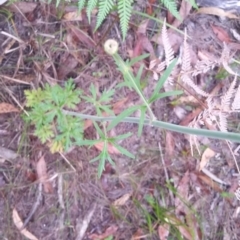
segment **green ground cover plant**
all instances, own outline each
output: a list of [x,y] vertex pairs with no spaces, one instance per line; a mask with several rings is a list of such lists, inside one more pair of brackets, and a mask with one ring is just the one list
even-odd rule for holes
[[[147,99],[144,95],[141,85],[141,76],[143,69],[142,65],[135,76],[130,68],[135,63],[147,57],[147,55],[140,56],[130,61],[123,61],[117,52],[118,48],[118,43],[114,40],[108,40],[105,45],[105,51],[112,56],[115,61],[116,65],[123,77],[124,81],[118,84],[115,89],[109,91],[105,90],[100,97],[97,96],[95,87],[91,84],[90,91],[90,95],[87,95],[80,90],[75,88],[74,82],[70,79],[63,88],[58,85],[53,86],[47,85],[42,89],[30,90],[25,91],[27,102],[27,107],[29,108],[28,115],[23,118],[35,126],[35,135],[38,136],[42,143],[49,142],[51,151],[54,152],[68,151],[71,147],[76,145],[81,146],[86,145],[90,147],[99,142],[103,142],[103,151],[95,158],[91,161],[99,161],[98,176],[100,177],[104,169],[106,160],[114,164],[108,151],[108,145],[110,144],[117,148],[119,152],[131,158],[135,158],[132,154],[118,144],[119,141],[129,137],[132,133],[127,133],[113,138],[108,136],[108,132],[121,122],[137,123],[139,127],[138,134],[140,137],[144,125],[161,128],[186,134],[191,134],[209,137],[210,138],[223,139],[233,141],[240,142],[240,135],[235,133],[213,131],[180,126],[157,120],[151,108],[151,104],[161,98],[180,95],[183,91],[159,92],[170,75],[178,59],[175,59],[168,67],[160,78],[151,96]],[[113,115],[110,103],[114,93],[120,87],[127,87],[133,90],[138,94],[143,104],[131,107],[125,110],[117,116]],[[84,119],[91,119],[100,138],[95,140],[84,139],[83,134]],[[90,115],[77,112],[77,105],[80,101],[84,101],[93,105],[95,109],[95,115]],[[139,118],[130,116],[136,111],[140,111],[141,115]],[[105,112],[111,115],[107,116],[102,115]]]

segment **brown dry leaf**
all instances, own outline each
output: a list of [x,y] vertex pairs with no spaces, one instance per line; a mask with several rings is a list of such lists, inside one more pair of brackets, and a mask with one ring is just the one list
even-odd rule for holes
[[118,199],[114,201],[113,205],[116,206],[121,206],[125,205],[125,204],[129,199],[131,197],[132,193],[127,193],[125,194],[121,197]]
[[226,30],[219,26],[216,26],[212,24],[210,24],[211,27],[214,33],[220,41],[227,43],[231,42],[231,40]]
[[216,155],[216,151],[215,153],[212,149],[209,148],[205,149],[205,150],[202,155],[200,164],[199,169],[199,171],[203,171],[201,170],[206,166],[210,159]]
[[192,236],[190,228],[184,223],[176,217],[174,216],[168,216],[167,219],[171,224],[175,225],[175,227],[177,227],[181,234],[188,240],[193,240],[194,238]]
[[146,235],[145,237],[143,230],[139,228],[138,228],[136,232],[135,232],[131,238],[131,240],[136,240],[145,239]]
[[174,23],[175,18],[171,13],[170,11],[167,11],[167,14],[166,19],[167,23],[172,25],[173,21]]
[[66,22],[66,26],[68,30],[70,30],[75,37],[80,41],[78,42],[85,44],[89,49],[93,49],[96,45],[96,44],[90,36],[88,36],[88,34],[82,30],[77,27],[76,27],[69,22]]
[[201,180],[206,184],[212,188],[213,188],[214,191],[221,193],[222,191],[222,190],[216,182],[215,182],[209,177],[204,174],[200,173],[196,173],[197,177]]
[[47,166],[43,155],[38,161],[36,167],[37,174],[39,182],[43,184],[44,190],[47,193],[51,193],[53,192],[53,188],[51,183],[48,181]]
[[189,15],[192,8],[192,4],[191,6],[190,1],[182,1],[181,4],[181,6],[179,10],[179,13],[181,17],[180,21],[179,19],[175,19],[175,20],[171,25],[177,28],[177,27],[181,26],[180,25],[187,16]]
[[175,148],[175,141],[172,133],[168,131],[166,133],[166,152],[168,156],[169,157],[173,156]]
[[28,74],[26,73],[22,74],[16,74],[16,78],[18,79],[22,79],[21,80],[27,83],[31,83],[32,82],[36,79],[36,75],[31,73]]
[[126,97],[113,104],[113,111],[116,115],[117,114],[121,113],[126,106],[126,104],[129,99],[130,98]]
[[91,126],[92,126],[93,122],[92,124],[92,120],[88,119],[89,120],[85,120],[84,123],[84,130],[85,130]]
[[150,59],[152,60],[156,58],[155,54],[154,49],[151,42],[146,35],[147,28],[149,20],[145,20],[138,26],[137,33],[137,39],[135,43],[135,46],[133,52],[133,56],[131,57],[137,57],[143,54],[143,51],[145,51],[149,53],[150,55]]
[[147,29],[149,22],[148,18],[147,20],[142,21],[138,27],[137,31],[137,35],[143,34],[146,35]]
[[[193,183],[196,188],[200,189],[200,190],[203,195],[207,195],[210,194],[211,191],[210,191],[209,187],[205,184],[204,183],[199,177],[199,172],[195,171],[193,172],[191,172],[190,175],[191,182]],[[202,176],[202,173],[201,174]]]
[[96,235],[98,234],[92,234],[88,236],[89,239],[96,240],[102,240],[112,235],[117,231],[118,227],[114,225],[113,225],[109,227],[108,227],[104,233],[102,234]]
[[191,231],[188,227],[184,226],[183,226],[179,225],[181,226],[176,226],[179,230],[182,235],[188,240],[193,240],[194,239],[195,240],[192,235],[191,232]]
[[147,3],[148,1],[146,9],[146,13],[151,16],[152,14],[153,16],[153,11],[154,13],[153,8],[153,7],[156,3],[156,0],[148,0]]
[[139,34],[139,35],[133,50],[132,57],[133,58],[137,57],[143,54],[145,49],[146,50],[151,49],[150,45],[148,44],[151,44],[149,40],[145,35],[141,34]]
[[36,7],[37,7],[37,3],[22,1],[17,1],[19,2],[12,3],[9,7],[11,11],[16,12],[21,12],[23,14],[30,13],[28,12],[33,12]]
[[203,8],[199,8],[197,13],[205,14],[214,15],[221,17],[227,17],[231,19],[240,19],[239,17],[238,17],[234,14],[230,12],[225,11],[222,9],[214,7],[201,7]]
[[194,236],[193,238],[194,240],[198,240],[202,239],[202,233],[199,227],[198,228],[198,223],[196,218],[192,210],[189,209],[188,214],[186,216],[186,221],[191,230],[192,235]]
[[184,198],[185,202],[188,198],[189,188],[189,181],[190,177],[189,175],[189,171],[187,171],[184,175],[180,181],[178,185],[177,190],[178,195],[180,195],[181,199],[178,197],[175,198],[175,205],[176,209],[175,210],[176,214],[186,213],[186,206],[184,202],[183,201]]
[[38,240],[38,238],[28,231],[26,228],[22,229],[23,225],[23,222],[20,217],[16,209],[14,207],[12,214],[13,221],[18,230],[20,231],[22,235],[28,239],[33,240]]
[[[58,79],[62,80],[63,79],[78,65],[78,61],[71,55],[68,55],[67,59],[63,62],[61,67],[59,67],[58,72]],[[65,67],[62,67],[63,66]]]
[[3,103],[5,102],[1,103],[0,104],[0,114],[3,113],[18,112],[20,111],[15,107],[12,105],[8,103]]
[[169,235],[170,225],[165,223],[166,224],[160,225],[159,224],[158,231],[158,235],[160,239],[161,240],[167,240]]
[[[107,151],[108,149],[108,153],[115,154],[120,154],[119,150],[114,146],[112,144],[108,144]],[[100,142],[93,145],[99,150],[102,151],[104,146],[104,142]]]
[[64,14],[63,18],[64,20],[73,21],[82,21],[82,14],[78,11],[72,11],[74,12],[69,12],[65,14]]
[[[135,58],[145,53],[149,53],[150,55],[150,60],[156,59],[154,49],[151,42],[147,36],[146,35],[146,31],[148,24],[149,21],[148,20],[144,20],[139,26],[137,32],[137,40],[135,41],[135,45],[133,51],[132,51],[130,56],[131,58]],[[136,62],[133,67],[134,72],[137,73],[141,65],[146,66],[146,59],[143,59],[143,60]],[[146,70],[145,67],[142,74],[143,77],[146,73]]]

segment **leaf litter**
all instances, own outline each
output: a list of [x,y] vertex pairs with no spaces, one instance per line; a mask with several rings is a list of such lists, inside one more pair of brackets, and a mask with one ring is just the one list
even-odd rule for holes
[[[68,157],[76,168],[78,172],[74,174],[67,174],[69,168],[57,157],[48,155],[47,150],[43,149],[47,154],[38,159],[35,170],[37,172],[38,180],[43,185],[46,204],[42,213],[49,216],[49,234],[56,227],[55,222],[61,214],[57,213],[52,221],[53,215],[48,207],[59,203],[63,212],[69,210],[69,226],[65,226],[65,237],[69,229],[77,230],[75,236],[72,232],[70,239],[84,239],[85,235],[92,239],[103,239],[112,235],[117,238],[130,239],[142,223],[143,216],[139,215],[138,201],[143,205],[144,194],[151,190],[160,203],[164,200],[158,195],[157,186],[161,186],[166,195],[164,201],[168,202],[168,193],[170,189],[165,187],[166,181],[163,166],[159,162],[159,154],[158,141],[162,141],[165,169],[172,179],[178,179],[175,186],[179,197],[175,196],[175,216],[169,217],[169,222],[174,225],[182,224],[181,213],[185,216],[183,226],[178,227],[181,234],[187,239],[192,239],[193,233],[196,237],[200,236],[197,222],[189,207],[184,200],[201,205],[198,200],[202,193],[212,193],[211,187],[216,193],[228,192],[217,181],[201,172],[196,172],[197,160],[201,162],[200,170],[206,168],[222,179],[230,177],[224,174],[226,164],[219,165],[224,161],[217,161],[216,156],[203,153],[200,161],[200,156],[191,157],[186,139],[178,134],[166,133],[166,139],[161,136],[165,133],[154,130],[150,127],[146,127],[141,138],[132,137],[122,142],[123,146],[136,154],[136,162],[131,162],[124,158],[114,146],[109,145],[108,150],[116,159],[116,167],[104,173],[105,188],[101,189],[94,177],[94,168],[87,163],[98,150],[102,150],[103,144],[96,145],[96,149],[74,149],[68,153]],[[97,56],[102,55],[101,42],[97,43],[91,26],[77,27],[84,21],[85,15],[76,15],[77,11],[74,8],[70,11],[63,12],[62,19],[69,21],[61,26],[66,29],[67,37],[57,45],[57,40],[51,40],[48,36],[53,35],[55,39],[59,38],[56,25],[43,25],[38,29],[42,36],[43,44],[38,46],[34,34],[31,36],[37,45],[37,58],[51,56],[52,59],[45,60],[40,64],[36,59],[34,65],[38,74],[37,85],[41,85],[41,81],[46,82],[56,81],[54,73],[62,80],[70,76],[79,79],[78,86],[88,89],[88,79],[94,79],[93,74],[101,75],[101,64],[105,66],[108,70],[104,77],[109,81],[102,83],[101,88],[109,88],[119,76],[114,70],[114,65],[104,55],[102,64],[90,57],[94,52]],[[219,42],[224,41],[231,44],[233,40],[226,29],[218,25],[218,20],[214,17],[198,16],[193,15],[189,17],[191,8],[188,1],[182,1],[180,8],[181,21],[172,18],[174,27],[187,28],[185,40],[189,46],[191,65],[195,66],[197,61],[214,73],[214,69],[220,66],[215,62],[220,56],[222,44]],[[128,45],[123,44],[122,49],[128,48],[132,50],[132,57],[140,56],[145,52],[150,53],[149,61],[155,61],[156,65],[164,60],[160,53],[172,48],[170,55],[166,55],[169,64],[173,56],[184,53],[184,35],[177,33],[171,29],[166,28],[165,37],[156,35],[152,40],[149,36],[149,23],[143,22],[139,26],[134,41],[127,39]],[[174,122],[179,122],[173,111],[174,105],[164,100],[153,105],[159,120],[167,116],[168,120]],[[115,95],[113,108],[115,113],[121,112],[124,108],[138,103],[138,100],[131,96],[130,92],[119,92],[120,100]],[[201,127],[203,122],[210,120],[202,115],[198,118],[202,108],[192,116],[179,119],[188,124],[194,120],[195,126]],[[47,5],[41,5],[41,19],[32,19],[32,24],[37,24],[48,21],[48,11],[54,16],[53,4],[46,12]],[[155,224],[152,239],[156,239],[173,234],[166,228],[160,229],[166,225]],[[198,80],[193,83],[200,88],[205,85],[206,77],[213,77],[204,73],[198,64]],[[179,105],[190,114],[195,110],[193,106],[199,101],[188,99],[187,103],[179,101]],[[32,157],[36,156],[44,147],[38,144],[35,138],[30,136]],[[138,129],[132,125],[119,124],[116,134],[128,131],[136,133]],[[25,14],[36,8],[36,4],[31,6],[25,3],[14,8],[17,15],[19,10]],[[49,181],[49,170],[55,172],[60,171],[58,187],[58,191],[53,191],[57,184],[53,181]],[[195,207],[200,215],[206,210],[211,210],[204,216],[211,219],[211,213],[217,208],[206,204],[205,208],[201,213],[201,207]],[[91,137],[95,136],[91,122],[85,125],[85,134]],[[36,216],[41,216],[41,209],[35,209],[33,223],[29,222],[30,229],[37,225]],[[227,58],[232,57],[226,53],[223,66],[230,73],[235,72],[228,69],[229,63]],[[210,144],[212,151],[221,153],[218,142]],[[51,52],[52,46],[60,48],[64,46],[65,56],[56,51]],[[134,222],[133,230],[118,219],[122,219]],[[14,216],[21,224],[19,231],[24,224],[14,207]],[[27,70],[30,66],[24,60],[18,68]],[[211,194],[204,194],[208,197],[206,203],[214,203],[215,199]],[[210,26],[211,31],[206,31],[206,22],[205,18],[214,22]],[[155,47],[152,43],[154,40],[158,46],[159,58],[155,59]],[[235,96],[235,87],[231,97],[234,106],[238,105]],[[10,70],[6,74],[10,74],[9,78],[3,77],[5,82],[15,78]],[[145,89],[146,93],[150,92],[154,85],[154,80]],[[6,126],[6,117],[1,116],[1,126]],[[146,70],[150,69],[148,60],[143,62]],[[78,111],[84,110],[86,106],[80,102]],[[103,206],[91,205],[97,199]],[[39,234],[45,238],[44,232],[39,226]],[[144,229],[138,238],[149,233]],[[227,225],[221,230],[227,236]],[[204,139],[197,139],[200,145],[205,143]],[[106,32],[100,30],[96,33],[103,36]],[[212,87],[210,82],[206,91],[210,92]],[[52,235],[49,239],[57,239],[57,230],[56,235]],[[203,39],[211,39],[209,46]],[[209,236],[212,234],[205,229],[204,234]],[[195,39],[191,28],[192,24],[196,35]],[[215,127],[214,123],[210,122],[207,126]],[[31,159],[28,167],[32,168],[33,163]],[[238,45],[231,45],[230,53],[234,48]],[[84,208],[90,210],[83,215]],[[230,212],[231,208],[227,208],[223,211]],[[205,97],[200,97],[200,101],[205,101]],[[75,225],[76,219],[80,219],[76,227]],[[166,49],[166,42],[171,44]],[[194,85],[186,86],[187,90]],[[20,180],[21,185],[27,184]],[[198,31],[202,38],[197,36]],[[79,49],[88,51],[80,51],[76,54]],[[38,53],[45,52],[43,56]],[[219,93],[224,92],[223,87]],[[151,212],[150,206],[146,206],[149,210]],[[214,12],[215,16],[220,12]],[[225,90],[230,88],[229,84]]]

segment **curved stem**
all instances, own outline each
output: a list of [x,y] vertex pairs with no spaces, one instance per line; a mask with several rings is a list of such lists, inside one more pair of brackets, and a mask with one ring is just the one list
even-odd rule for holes
[[[231,141],[238,142],[240,143],[240,134],[235,133],[214,131],[203,129],[196,129],[188,127],[182,126],[177,125],[161,121],[148,119],[144,119],[144,125],[152,126],[160,128],[185,134],[191,134],[195,135],[208,137],[210,138],[227,140]],[[64,114],[70,115],[82,118],[83,119],[88,119],[98,121],[111,121],[117,118],[117,116],[102,117],[84,114],[79,113],[66,110],[62,110]],[[133,117],[127,117],[122,120],[122,122],[134,123],[139,124],[140,120],[139,118]]]

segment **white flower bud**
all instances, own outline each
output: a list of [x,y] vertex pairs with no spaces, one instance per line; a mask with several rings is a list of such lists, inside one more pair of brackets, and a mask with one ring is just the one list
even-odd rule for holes
[[116,54],[118,51],[118,46],[119,46],[117,41],[113,39],[108,39],[105,43],[104,45],[104,49],[107,54],[112,55]]

